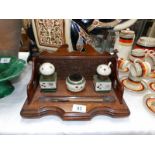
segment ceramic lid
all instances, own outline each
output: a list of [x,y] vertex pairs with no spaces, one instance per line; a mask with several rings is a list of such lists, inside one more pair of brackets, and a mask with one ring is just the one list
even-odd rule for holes
[[41,74],[47,76],[51,75],[55,72],[55,68],[53,64],[46,62],[47,63],[43,63],[40,67],[39,70]]
[[97,73],[102,76],[109,76],[111,74],[111,70],[110,66],[106,65],[107,64],[102,64],[98,66],[97,69]]
[[123,30],[121,31],[119,36],[122,38],[130,39],[131,38],[132,39],[133,38],[135,34],[134,31],[128,30]]

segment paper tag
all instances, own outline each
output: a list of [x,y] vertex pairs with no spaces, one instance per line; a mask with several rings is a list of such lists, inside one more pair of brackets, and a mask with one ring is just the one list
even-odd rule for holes
[[1,58],[0,61],[0,63],[10,63],[11,58]]
[[111,90],[111,82],[97,82],[96,85],[96,90],[98,91],[102,91]]
[[86,113],[86,106],[85,105],[73,104],[72,110],[73,112],[77,112]]
[[42,89],[55,89],[56,87],[56,82],[40,82],[40,85]]

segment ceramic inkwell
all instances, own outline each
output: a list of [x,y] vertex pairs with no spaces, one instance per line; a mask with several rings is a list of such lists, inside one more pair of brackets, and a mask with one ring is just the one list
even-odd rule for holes
[[80,74],[76,73],[69,75],[66,80],[66,85],[68,90],[72,92],[78,92],[82,91],[85,87],[86,81],[84,77]]
[[111,81],[109,77],[109,76],[111,73],[111,69],[110,67],[111,63],[110,61],[108,65],[106,64],[102,64],[98,66],[96,72],[97,70],[97,74],[93,76],[95,77],[93,77],[94,81],[95,91],[102,92],[106,92],[111,91],[111,86],[112,88],[111,83]]
[[40,76],[40,80],[39,82],[41,90],[42,91],[47,92],[51,92],[56,91],[57,83],[57,73],[55,72],[55,68],[53,64],[46,62],[47,63],[43,63],[40,67],[39,70],[41,74]]

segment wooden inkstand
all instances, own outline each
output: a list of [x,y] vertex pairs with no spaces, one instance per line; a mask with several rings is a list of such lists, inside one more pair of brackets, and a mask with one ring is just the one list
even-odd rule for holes
[[[56,115],[60,116],[64,120],[89,120],[97,115],[108,115],[114,117],[120,117],[129,116],[130,112],[123,98],[123,94],[124,90],[122,85],[120,83],[118,78],[117,63],[117,55],[115,50],[111,55],[108,51],[101,54],[95,51],[91,46],[87,45],[85,46],[86,52],[68,52],[67,45],[65,45],[61,47],[55,52],[53,53],[46,52],[48,51],[41,52],[39,56],[35,57],[33,60],[32,76],[27,88],[27,98],[23,107],[21,111],[21,116],[27,118],[34,118],[49,115]],[[39,66],[45,62],[49,62],[53,64],[57,73],[57,77],[58,79],[57,84],[57,88],[56,92],[42,92],[39,85],[39,79],[40,75],[39,70]],[[107,64],[111,61],[111,67],[112,73],[110,76],[112,83],[112,90],[109,92],[96,92],[94,86],[93,81],[93,77],[96,73],[96,69],[98,65],[103,64]],[[72,73],[79,73],[85,77],[86,81],[85,89],[80,92],[71,92],[67,90],[66,83],[66,77]],[[57,97],[57,98],[62,97],[75,97],[83,99],[89,97],[89,101],[84,100],[78,101],[80,100],[70,101],[55,101],[51,99]],[[90,100],[90,99],[106,97],[106,96],[111,97],[116,100],[112,102],[100,101],[102,102],[94,102]],[[85,112],[77,112],[73,111],[73,105],[81,105],[85,106],[86,110]]]

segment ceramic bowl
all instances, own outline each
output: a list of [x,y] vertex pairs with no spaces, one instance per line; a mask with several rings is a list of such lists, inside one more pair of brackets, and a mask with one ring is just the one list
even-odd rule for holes
[[80,74],[74,73],[76,74],[72,74],[67,77],[66,82],[67,89],[72,92],[78,92],[82,91],[85,87],[86,81],[84,77]]
[[140,37],[137,42],[137,44],[145,47],[155,47],[155,38],[149,37]]
[[23,60],[19,59],[15,57],[5,56],[0,56],[0,98],[4,97],[11,94],[13,92],[14,88],[14,87],[11,83],[10,81],[18,77],[22,72],[25,67],[26,62]]

